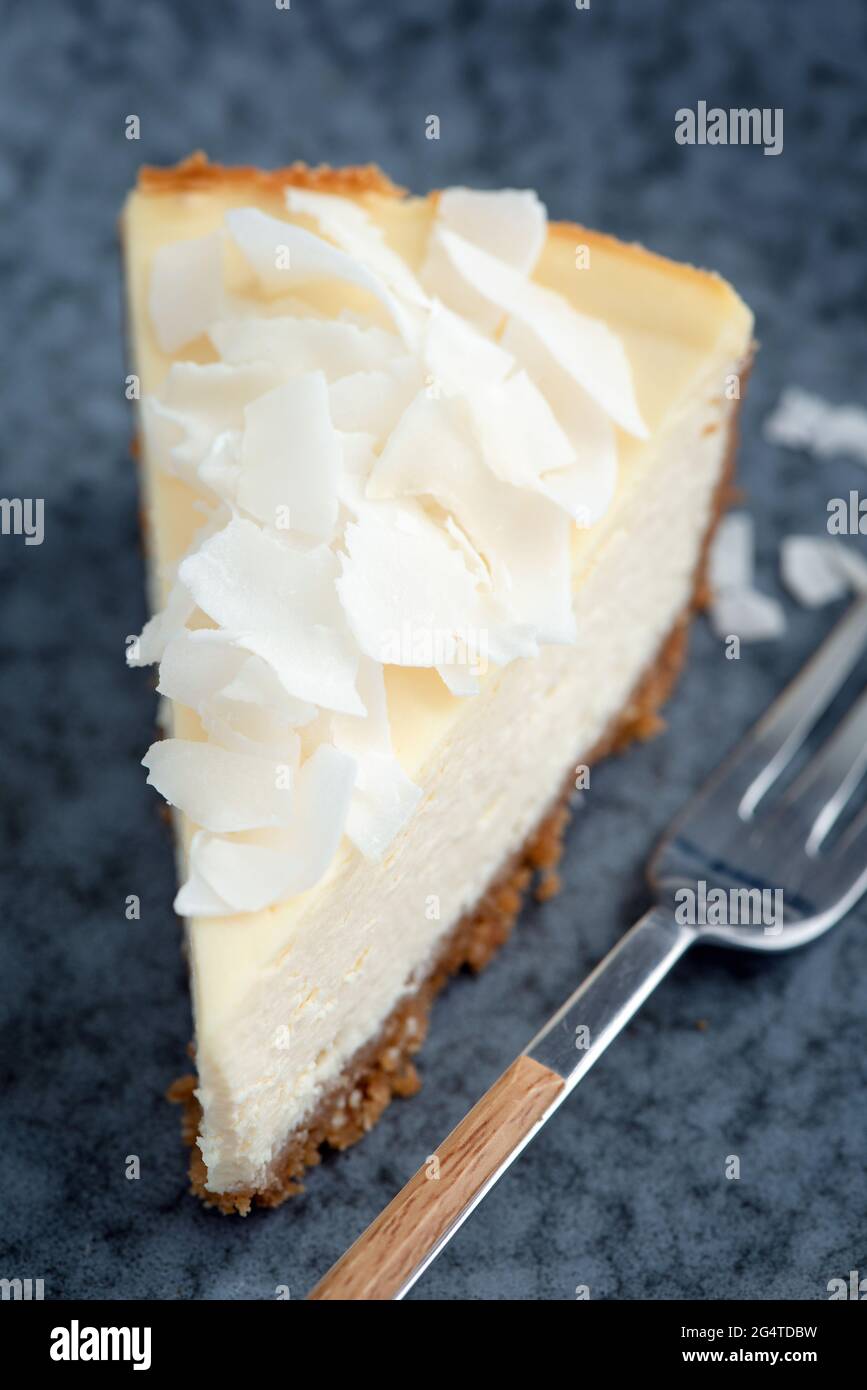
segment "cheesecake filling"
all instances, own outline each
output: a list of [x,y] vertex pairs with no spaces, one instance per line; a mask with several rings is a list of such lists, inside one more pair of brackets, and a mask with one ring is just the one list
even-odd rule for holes
[[[456,700],[479,698],[494,675],[555,645],[579,642],[572,590],[572,533],[596,525],[611,505],[618,479],[617,429],[636,441],[647,437],[623,343],[610,327],[531,278],[546,238],[545,210],[532,193],[449,190],[439,198],[421,265],[416,270],[390,245],[365,209],[347,198],[290,187],[283,219],[243,205],[227,209],[219,226],[200,237],[162,244],[151,267],[147,309],[156,343],[174,359],[158,389],[144,396],[142,411],[149,458],[194,492],[202,524],[177,565],[168,599],[129,652],[130,664],[159,663],[159,692],[182,711],[173,736],[153,744],[143,760],[151,784],[185,816],[187,868],[175,909],[187,917],[231,917],[260,911],[315,887],[344,844],[377,865],[419,809],[425,785],[394,749],[385,669],[430,670]],[[205,336],[216,360],[184,359],[184,348]]]

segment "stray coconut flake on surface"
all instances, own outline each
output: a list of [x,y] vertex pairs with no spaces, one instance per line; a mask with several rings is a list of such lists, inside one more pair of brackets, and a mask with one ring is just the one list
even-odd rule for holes
[[784,612],[780,601],[753,588],[754,558],[754,529],[751,516],[744,513],[731,513],[722,519],[713,542],[709,558],[709,580],[713,593],[710,611],[711,624],[720,638],[735,636],[746,642],[774,640],[783,635],[786,625]]
[[859,405],[836,406],[819,396],[796,387],[785,389],[775,410],[765,423],[764,433],[769,442],[788,448],[805,450],[820,458],[847,456],[867,467],[867,411]]
[[781,546],[780,561],[781,578],[787,589],[799,603],[808,608],[820,607],[855,593],[867,593],[867,558],[835,537],[794,535],[784,538]]

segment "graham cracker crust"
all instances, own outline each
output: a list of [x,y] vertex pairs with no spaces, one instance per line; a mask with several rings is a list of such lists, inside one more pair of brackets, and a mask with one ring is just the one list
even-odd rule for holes
[[[505,865],[474,910],[464,916],[448,936],[430,970],[413,995],[399,1003],[378,1036],[357,1053],[336,1086],[322,1100],[310,1118],[290,1136],[265,1188],[219,1193],[206,1189],[207,1169],[197,1144],[201,1109],[194,1093],[198,1078],[185,1074],[169,1088],[167,1099],[182,1106],[182,1137],[191,1148],[189,1175],[193,1193],[225,1214],[248,1214],[252,1206],[275,1207],[304,1189],[300,1181],[306,1169],[319,1165],[324,1146],[343,1151],[371,1130],[393,1097],[409,1097],[421,1089],[421,1079],[412,1060],[426,1037],[433,1000],[451,976],[464,967],[476,973],[484,968],[509,937],[531,886],[540,901],[555,895],[560,886],[557,869],[571,812],[572,771],[559,796],[520,851]],[[623,709],[583,761],[590,764],[623,750],[634,741],[650,739],[665,726],[658,710],[671,693],[685,659],[689,623],[694,613],[707,605],[710,595],[707,578],[709,548],[718,523],[735,496],[733,481],[739,411],[736,406],[729,420],[726,455],[697,565],[692,597]],[[745,386],[751,362],[741,369],[741,387]]]

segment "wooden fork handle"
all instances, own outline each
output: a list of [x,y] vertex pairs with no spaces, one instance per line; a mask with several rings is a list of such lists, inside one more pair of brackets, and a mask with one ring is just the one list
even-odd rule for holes
[[314,1300],[392,1300],[434,1252],[441,1240],[461,1220],[533,1133],[564,1088],[563,1076],[523,1054],[506,1070],[411,1179],[308,1296]]

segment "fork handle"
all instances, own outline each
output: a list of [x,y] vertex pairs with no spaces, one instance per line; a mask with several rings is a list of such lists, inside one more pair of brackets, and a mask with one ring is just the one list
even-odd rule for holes
[[389,1300],[402,1297],[488,1191],[600,1055],[695,938],[693,931],[676,923],[672,911],[657,907],[648,912],[617,944],[390,1203],[308,1296],[314,1300]]

